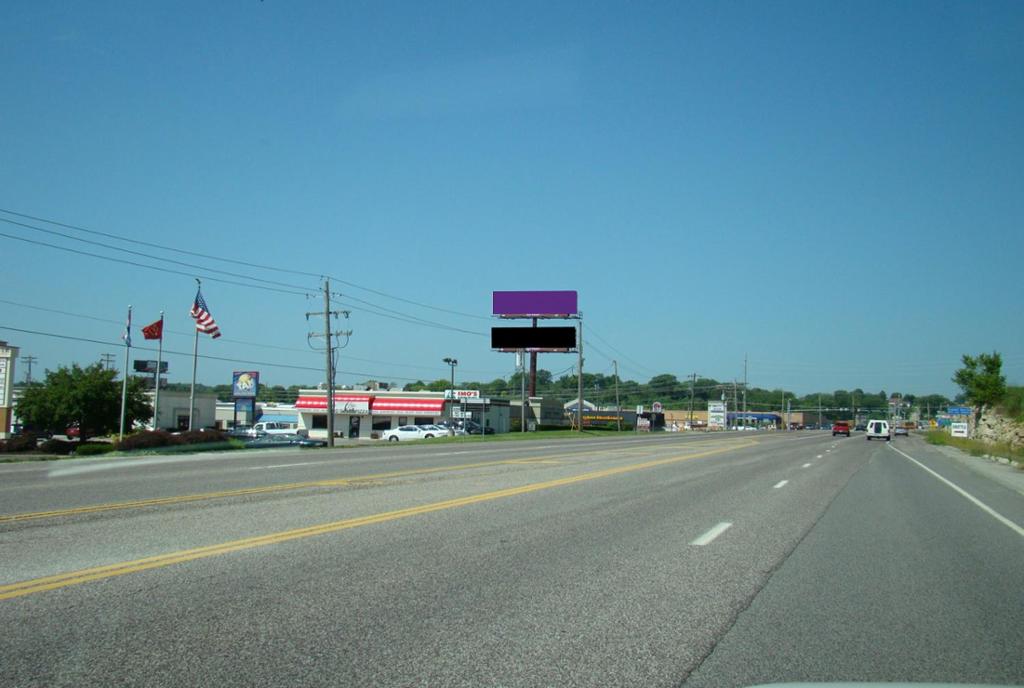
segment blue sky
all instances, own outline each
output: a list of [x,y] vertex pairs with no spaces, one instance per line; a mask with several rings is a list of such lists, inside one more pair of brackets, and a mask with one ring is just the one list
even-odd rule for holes
[[[200,352],[237,361],[201,360],[199,380],[227,383],[232,369],[260,369],[266,384],[305,384],[321,380],[322,357],[307,346],[305,311],[319,310],[318,274],[333,275],[354,333],[339,363],[341,382],[446,378],[445,355],[459,358],[458,379],[491,379],[510,375],[514,358],[488,349],[492,289],[577,289],[586,325],[586,370],[608,373],[617,357],[622,377],[644,381],[659,373],[741,379],[747,353],[751,385],[808,392],[843,388],[949,394],[961,353],[999,350],[1010,381],[1024,384],[1023,280],[1024,225],[1024,4],[1017,2],[762,2],[575,5],[571,3],[288,3],[272,0],[216,3],[12,3],[0,49],[0,78],[6,98],[0,117],[0,208],[244,263],[239,265],[163,251],[0,213],[0,217],[106,244],[104,248],[0,221],[1,326],[111,342],[107,345],[0,329],[0,336],[49,367],[124,353],[116,344],[129,302],[140,324],[167,310],[168,350],[191,352],[193,275],[218,276],[197,264],[297,286],[313,298],[205,280],[204,295],[225,336],[200,342]],[[169,274],[19,241],[14,236],[185,272]],[[188,380],[190,357],[169,355],[172,380]],[[574,365],[574,356],[541,356],[541,367],[558,372]],[[384,317],[381,308],[453,328],[445,329]],[[153,255],[148,259],[117,252],[111,245]],[[309,274],[267,271],[256,264]]]

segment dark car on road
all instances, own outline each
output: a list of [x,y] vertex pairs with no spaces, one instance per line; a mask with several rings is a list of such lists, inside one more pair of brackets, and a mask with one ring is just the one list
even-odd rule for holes
[[252,437],[244,443],[246,448],[277,448],[293,446],[304,447],[327,447],[327,441],[322,439],[316,439],[310,438],[304,435],[294,434],[264,434],[256,437]]

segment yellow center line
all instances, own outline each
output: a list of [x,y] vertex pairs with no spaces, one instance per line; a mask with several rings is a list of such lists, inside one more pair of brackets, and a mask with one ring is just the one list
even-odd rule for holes
[[0,600],[11,599],[97,580],[105,579],[242,550],[327,534],[349,529],[500,499],[612,476],[755,446],[756,442],[748,441],[710,450],[604,469],[567,477],[401,509],[253,537],[212,545],[48,576],[0,586]]
[[[540,463],[550,459],[587,455],[583,452],[569,452],[515,460],[499,460],[429,468],[388,472],[348,478],[298,482],[185,495],[143,499],[53,510],[5,515],[0,515],[0,524],[119,510],[185,503],[208,500],[305,489],[339,487],[355,483],[362,483],[387,479],[505,465]],[[600,452],[609,455],[636,453],[642,448],[627,448]]]

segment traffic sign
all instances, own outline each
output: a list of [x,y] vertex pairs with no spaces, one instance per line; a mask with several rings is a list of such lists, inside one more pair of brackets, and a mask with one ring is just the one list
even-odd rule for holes
[[969,416],[971,412],[970,407],[962,406],[952,406],[948,408],[948,414],[952,416],[957,415],[965,416]]

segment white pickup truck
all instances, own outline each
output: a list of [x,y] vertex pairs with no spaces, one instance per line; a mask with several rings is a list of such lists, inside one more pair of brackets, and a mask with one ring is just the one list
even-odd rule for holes
[[248,431],[248,434],[255,437],[265,434],[293,434],[297,432],[298,424],[293,422],[277,421],[263,421],[255,423]]

